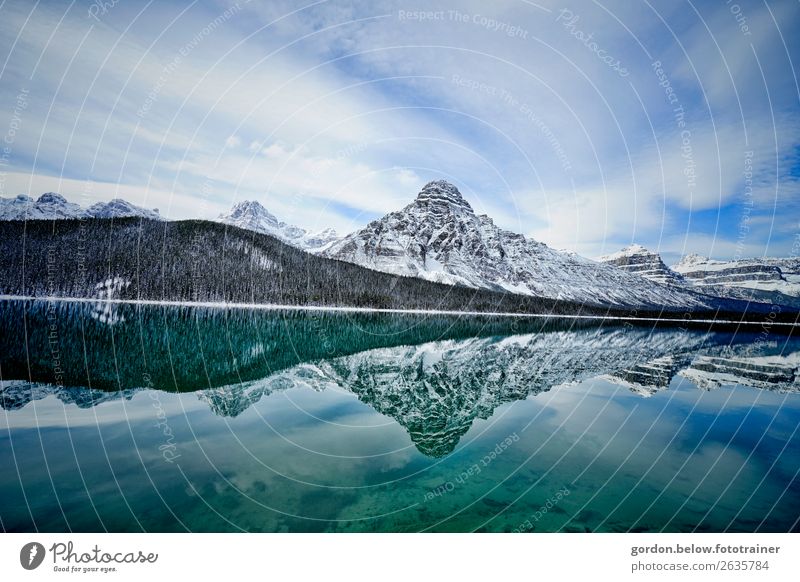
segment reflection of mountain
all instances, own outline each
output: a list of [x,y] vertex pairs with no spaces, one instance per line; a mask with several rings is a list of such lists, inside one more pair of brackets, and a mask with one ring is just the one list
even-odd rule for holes
[[671,332],[648,346],[644,341],[648,332],[644,330],[628,331],[617,329],[580,332],[556,332],[504,338],[475,339],[458,342],[437,342],[420,346],[378,350],[329,361],[323,369],[337,384],[358,395],[361,400],[405,427],[418,449],[426,455],[437,457],[449,454],[476,419],[488,419],[500,405],[544,392],[557,385],[579,381],[636,360],[643,353],[658,353],[665,349],[684,349],[702,344],[702,336]]
[[[796,340],[754,343],[755,335],[625,326],[576,327],[577,323],[499,318],[417,317],[382,314],[351,314],[197,309],[119,306],[118,323],[106,326],[93,317],[91,304],[55,307],[53,311],[30,304],[15,303],[0,312],[0,369],[3,373],[1,408],[15,411],[31,401],[51,395],[84,408],[110,400],[131,397],[140,387],[194,392],[219,416],[236,417],[272,393],[292,388],[345,389],[378,412],[403,425],[420,451],[435,458],[451,452],[476,419],[488,419],[501,405],[547,391],[552,387],[600,376],[645,396],[666,388],[677,373],[703,388],[732,384],[796,392],[800,354]],[[53,313],[58,336],[54,345],[42,320]],[[11,330],[25,329],[27,320],[27,344],[15,338]],[[110,391],[81,389],[87,383]],[[55,356],[63,374],[54,376]],[[34,384],[19,380],[30,376]]]
[[33,401],[40,400],[53,395],[65,404],[74,404],[80,408],[89,408],[103,403],[122,399],[130,400],[139,389],[129,389],[116,392],[107,392],[88,388],[74,387],[69,388],[57,385],[32,383],[25,381],[13,380],[2,382],[2,390],[0,390],[0,408],[7,410],[17,410],[22,408]]
[[726,357],[698,356],[687,369],[681,371],[680,375],[688,379],[699,388],[710,389],[731,384],[742,384],[759,388],[787,392],[800,392],[800,376],[797,371],[800,366],[800,351],[787,356],[741,357]]
[[172,391],[191,391],[253,381],[301,363],[357,353],[377,348],[419,344],[442,339],[456,339],[571,329],[597,324],[592,322],[482,316],[410,315],[324,311],[224,309],[116,304],[5,301],[0,310],[0,371],[6,380],[28,379],[38,382],[112,390],[141,387],[145,375],[150,376],[153,388]]
[[[423,345],[376,349],[348,356],[298,366],[253,383],[199,392],[199,397],[207,402],[218,415],[233,416],[240,414],[264,396],[279,390],[301,386],[319,390],[337,386],[352,392],[378,412],[392,418],[406,429],[418,449],[427,456],[440,457],[451,452],[476,419],[487,419],[503,404],[548,391],[553,386],[571,383],[602,375],[606,380],[622,385],[646,397],[666,387],[680,370],[693,370],[692,359],[702,361],[706,356],[693,356],[696,351],[733,353],[750,349],[747,345],[733,346],[717,343],[713,337],[677,331],[652,332],[644,330],[597,329],[592,331],[555,332],[500,338],[478,338],[459,341],[431,342]],[[792,390],[798,367],[798,355],[786,359],[793,371],[784,370],[783,382],[763,376],[770,371],[758,366],[738,366],[746,372],[739,377],[733,372],[722,382],[781,390]]]
[[644,363],[640,363],[612,374],[604,376],[606,380],[619,385],[627,387],[632,391],[646,397],[651,396],[660,390],[668,387],[672,379],[681,367],[685,365],[690,358],[685,355],[674,355],[670,354]]

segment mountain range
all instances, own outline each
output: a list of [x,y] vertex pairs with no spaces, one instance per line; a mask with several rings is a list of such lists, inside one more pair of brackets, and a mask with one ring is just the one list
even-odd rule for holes
[[714,296],[800,307],[800,258],[751,258],[726,261],[715,260],[695,254],[686,255],[675,265],[668,267],[659,255],[637,244],[632,244],[618,252],[600,257],[598,261],[665,285],[692,290]]
[[117,218],[138,217],[156,220],[163,220],[157,209],[146,209],[132,204],[122,199],[114,199],[109,202],[98,202],[84,209],[80,205],[69,202],[58,193],[49,192],[43,194],[36,200],[26,195],[19,195],[14,198],[6,198],[0,197],[0,220],[44,220],[90,218]]
[[539,242],[500,228],[487,215],[477,215],[455,186],[445,181],[435,181],[427,184],[412,203],[331,244],[321,254],[384,272],[450,284],[562,300],[622,306],[710,307],[712,303],[700,295],[656,284],[646,279],[576,255],[557,251]]
[[[273,237],[293,247],[324,258],[347,262],[394,276],[410,277],[463,288],[625,309],[714,310],[720,307],[718,298],[781,304],[800,308],[800,260],[772,259],[725,262],[689,255],[671,269],[658,255],[637,244],[594,261],[569,252],[557,251],[540,242],[498,227],[488,215],[475,213],[456,186],[441,180],[426,184],[411,203],[342,238],[331,228],[314,233],[279,220],[257,201],[240,201],[216,219],[220,224]],[[162,221],[157,210],[146,210],[120,199],[83,208],[54,193],[45,193],[35,201],[24,194],[12,199],[0,198],[0,220],[136,217]]]
[[299,227],[280,221],[257,201],[242,201],[234,205],[229,212],[221,214],[216,220],[222,223],[273,236],[295,247],[310,251],[319,251],[324,249],[336,240],[340,238],[333,228],[327,228],[314,233],[309,232]]

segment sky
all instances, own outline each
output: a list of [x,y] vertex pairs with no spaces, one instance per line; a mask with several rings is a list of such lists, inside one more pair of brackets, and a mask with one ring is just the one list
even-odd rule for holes
[[332,226],[344,234],[409,203],[428,180],[445,179],[455,184],[477,212],[490,215],[499,226],[593,258],[635,242],[661,253],[670,264],[689,252],[723,258],[800,254],[800,35],[800,5],[796,0],[687,2],[680,1],[460,2],[231,1],[181,2],[117,0],[68,2],[6,1],[0,7],[1,197],[56,191],[81,205],[121,197],[172,218],[214,218],[242,199],[257,200],[280,219],[313,231]]

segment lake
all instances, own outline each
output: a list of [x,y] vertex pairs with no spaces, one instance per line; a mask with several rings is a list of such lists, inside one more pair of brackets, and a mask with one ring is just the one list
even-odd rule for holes
[[0,302],[0,406],[0,525],[4,531],[208,531],[328,532],[485,531],[508,532],[601,531],[797,531],[800,514],[800,340],[768,325],[715,331],[593,320],[266,310],[29,301]]

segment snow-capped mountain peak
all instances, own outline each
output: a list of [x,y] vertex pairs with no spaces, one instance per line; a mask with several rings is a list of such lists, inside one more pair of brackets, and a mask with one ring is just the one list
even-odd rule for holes
[[439,282],[575,301],[627,306],[683,306],[704,305],[704,299],[682,290],[667,288],[612,266],[600,264],[578,256],[562,254],[539,242],[497,227],[489,216],[476,215],[455,186],[440,180],[427,183],[411,204],[378,220],[332,244],[321,254],[384,272],[419,277]]
[[107,202],[99,202],[86,209],[85,214],[87,217],[102,218],[142,217],[157,220],[163,220],[160,215],[158,209],[148,209],[137,206],[123,199],[117,198]]
[[229,212],[221,214],[217,220],[222,223],[273,236],[288,244],[311,252],[315,252],[326,247],[340,237],[333,228],[327,228],[315,233],[310,233],[304,229],[281,221],[271,213],[258,201],[245,200],[234,204]]
[[311,252],[318,252],[325,249],[333,243],[341,238],[341,237],[334,228],[329,227],[314,233],[307,234],[304,239],[304,248]]
[[701,265],[719,262],[695,253],[691,253],[683,256],[677,264],[673,266],[674,269],[685,270],[683,267],[691,267],[697,265]]
[[751,300],[770,301],[774,303],[800,306],[800,274],[798,260],[790,258],[746,258],[727,261],[711,259],[700,255],[692,254],[683,257],[673,268],[690,284],[695,288],[709,294]]
[[115,199],[109,202],[99,202],[84,210],[79,204],[70,202],[63,196],[54,192],[48,192],[43,194],[35,201],[29,196],[21,194],[14,198],[0,198],[0,220],[72,219],[81,218],[120,218],[137,216],[157,220],[162,220],[156,209],[151,210],[140,207],[122,199]]
[[280,228],[282,223],[262,205],[257,201],[245,200],[234,204],[229,212],[220,215],[218,220],[225,223],[256,231],[268,231]]
[[436,180],[426,184],[419,193],[416,198],[416,202],[422,204],[428,203],[433,205],[442,204],[452,205],[472,213],[472,208],[469,204],[463,197],[457,187],[447,181],[441,180]]

